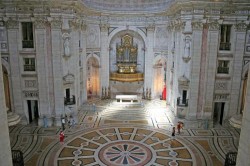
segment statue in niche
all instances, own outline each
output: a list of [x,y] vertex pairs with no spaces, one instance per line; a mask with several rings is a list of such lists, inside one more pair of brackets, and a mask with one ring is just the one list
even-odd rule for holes
[[185,40],[184,53],[184,57],[187,57],[185,58],[190,57],[191,41],[190,37],[186,37]]
[[70,52],[69,43],[69,38],[67,37],[64,42],[64,55],[66,56],[70,56]]

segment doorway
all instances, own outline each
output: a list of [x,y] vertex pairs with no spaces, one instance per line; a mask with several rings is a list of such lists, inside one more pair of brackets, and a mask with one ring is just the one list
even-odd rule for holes
[[214,113],[213,120],[214,124],[218,124],[222,125],[223,123],[224,110],[225,102],[215,102],[214,109]]
[[38,105],[38,101],[36,100],[27,100],[28,112],[29,123],[31,123],[38,120],[39,116]]

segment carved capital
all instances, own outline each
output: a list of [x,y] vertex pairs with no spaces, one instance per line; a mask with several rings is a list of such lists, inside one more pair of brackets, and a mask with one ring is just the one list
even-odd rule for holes
[[73,19],[75,20],[70,20],[69,23],[70,28],[76,30],[81,29],[81,20],[79,19]]
[[210,30],[214,31],[218,31],[220,28],[220,24],[217,22],[210,22],[212,23],[208,23],[209,29]]
[[86,31],[87,27],[88,26],[84,23],[82,23],[81,26],[81,31]]
[[203,23],[201,22],[192,22],[192,29],[195,30],[202,30],[203,28]]
[[235,25],[233,26],[235,26],[235,30],[239,32],[246,32],[247,26],[247,24],[243,23],[239,23]]
[[175,24],[175,29],[178,30],[183,31],[185,27],[185,22],[180,21]]
[[100,28],[101,32],[107,32],[109,27],[109,24],[100,24]]
[[47,21],[46,20],[42,18],[39,18],[35,20],[34,25],[35,23],[35,28],[38,29],[44,29],[46,27],[47,23]]
[[18,24],[19,26],[19,22],[16,20],[8,19],[10,20],[8,20],[5,22],[6,28],[11,29],[18,29],[19,28]]
[[151,24],[147,26],[147,31],[154,31],[155,29],[155,25],[153,24]]
[[62,20],[60,19],[54,19],[49,23],[51,24],[51,28],[54,29],[61,29],[62,27]]

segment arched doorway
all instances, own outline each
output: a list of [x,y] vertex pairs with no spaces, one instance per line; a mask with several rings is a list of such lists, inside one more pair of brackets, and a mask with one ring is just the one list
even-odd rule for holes
[[166,84],[166,60],[164,58],[160,58],[162,59],[157,60],[154,65],[154,81],[153,79],[154,85],[154,93],[156,94],[154,94],[156,98],[162,98],[163,96],[166,97],[162,94],[167,92],[164,91]]
[[100,68],[99,65],[98,60],[93,56],[87,60],[87,93],[88,99],[92,98],[93,97],[97,97],[99,94],[100,89],[99,68]]

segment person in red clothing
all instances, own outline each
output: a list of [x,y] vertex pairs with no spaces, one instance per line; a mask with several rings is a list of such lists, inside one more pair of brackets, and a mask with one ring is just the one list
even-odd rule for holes
[[64,142],[65,135],[64,135],[63,131],[60,131],[59,137],[60,139],[60,143],[63,144]]
[[182,123],[180,122],[178,122],[177,127],[178,134],[180,134],[180,130],[182,129]]

